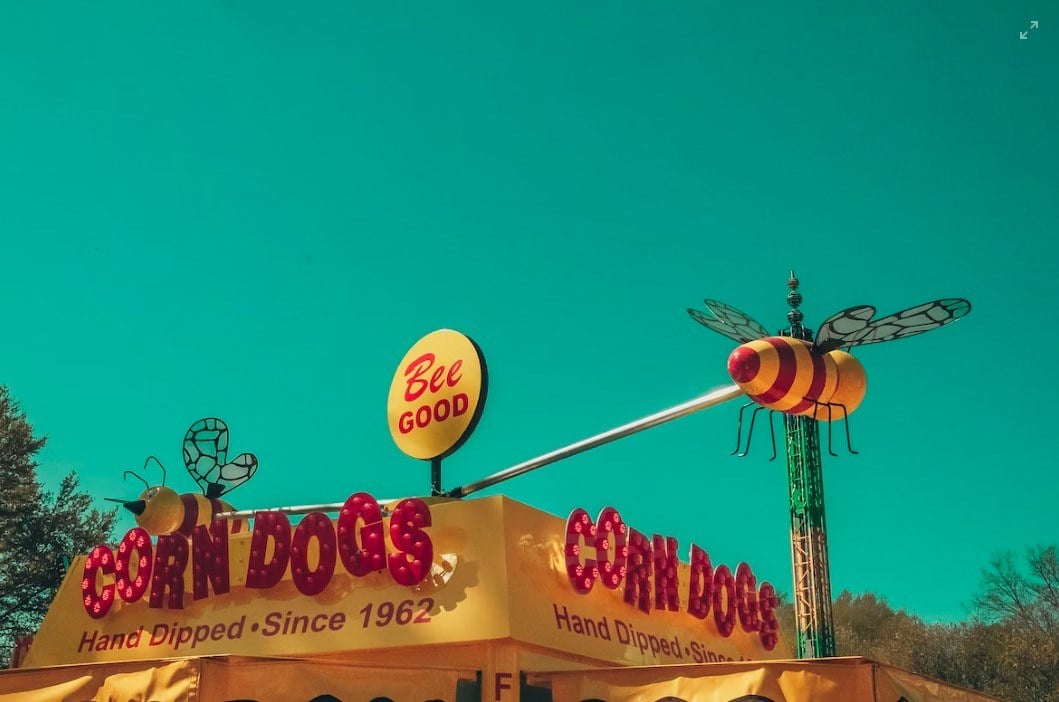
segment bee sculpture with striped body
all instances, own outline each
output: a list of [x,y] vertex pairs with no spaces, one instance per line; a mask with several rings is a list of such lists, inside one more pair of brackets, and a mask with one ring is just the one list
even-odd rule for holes
[[[867,386],[866,374],[860,362],[843,349],[913,336],[954,322],[970,312],[970,302],[961,298],[944,298],[916,306],[875,320],[876,308],[869,306],[857,306],[840,311],[824,321],[812,342],[790,336],[770,335],[763,326],[735,308],[716,300],[704,299],[705,311],[687,309],[695,321],[741,344],[728,357],[728,370],[734,382],[758,405],[751,420],[751,433],[757,412],[763,409],[828,421],[847,418],[862,402]],[[749,404],[740,411],[740,432],[743,411]]]
[[[228,462],[228,428],[223,420],[215,418],[205,418],[197,421],[187,430],[183,444],[183,458],[188,471],[202,489],[202,493],[179,494],[165,485],[165,469],[155,456],[148,457],[145,466],[153,459],[161,467],[163,475],[162,485],[151,486],[141,477],[130,471],[125,472],[126,477],[131,473],[147,486],[136,501],[115,500],[135,515],[136,524],[152,535],[179,533],[189,538],[195,527],[202,525],[209,527],[218,513],[233,511],[233,507],[219,497],[251,479],[259,463],[253,453],[243,453]],[[249,531],[246,520],[231,520],[230,534]]]

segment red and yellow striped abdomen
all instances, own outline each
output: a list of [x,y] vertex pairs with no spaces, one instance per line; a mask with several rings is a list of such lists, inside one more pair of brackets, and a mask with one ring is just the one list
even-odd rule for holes
[[729,374],[751,400],[767,408],[789,414],[811,416],[823,420],[829,419],[828,404],[844,406],[845,411],[832,409],[831,419],[840,419],[860,405],[866,388],[866,379],[862,365],[846,352],[838,351],[821,354],[814,350],[809,342],[789,337],[776,336],[754,340],[737,347],[728,358]]
[[[203,525],[209,527],[212,523],[216,514],[221,512],[234,511],[233,507],[226,502],[218,499],[210,499],[199,493],[187,493],[179,496],[184,508],[183,519],[176,532],[190,538],[192,532],[196,526]],[[234,519],[230,521],[231,527],[228,533],[232,534],[249,531],[249,526],[246,520]]]

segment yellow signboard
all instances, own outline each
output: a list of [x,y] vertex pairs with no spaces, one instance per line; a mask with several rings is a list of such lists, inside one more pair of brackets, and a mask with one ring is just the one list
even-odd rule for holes
[[[434,505],[430,512],[429,539],[433,546],[433,565],[423,580],[411,587],[399,584],[387,569],[354,575],[341,565],[335,566],[324,590],[307,597],[290,566],[277,573],[279,581],[270,587],[250,586],[274,563],[277,551],[294,549],[282,540],[264,542],[264,549],[252,549],[263,512],[255,518],[255,532],[227,535],[228,579],[219,589],[212,580],[201,598],[195,599],[195,577],[202,574],[193,558],[185,568],[180,596],[171,582],[159,597],[147,596],[129,603],[116,596],[107,614],[98,618],[88,615],[83,587],[105,595],[109,577],[91,573],[98,583],[85,583],[86,556],[76,559],[60,588],[26,658],[27,666],[217,654],[266,655],[298,655],[406,646],[410,644],[439,644],[504,637],[509,632],[499,607],[504,587],[503,555],[503,544],[478,525],[500,519],[500,502],[488,501],[466,504]],[[323,559],[310,553],[303,558],[318,570]],[[379,532],[390,532],[391,519],[386,517]],[[366,546],[373,534],[361,532]],[[398,555],[390,545],[387,556]]]
[[[761,636],[738,627],[725,637],[712,620],[687,613],[688,564],[679,564],[677,581],[684,592],[680,609],[647,609],[624,602],[622,590],[602,587],[581,595],[570,583],[565,553],[567,522],[500,496],[474,500],[434,502],[422,513],[398,506],[376,532],[362,521],[355,522],[365,554],[375,533],[387,532],[393,541],[386,546],[389,569],[361,571],[340,544],[340,564],[332,554],[326,571],[328,536],[350,528],[343,515],[326,524],[308,516],[293,534],[265,540],[267,525],[281,522],[275,512],[257,514],[254,532],[235,534],[215,529],[214,536],[224,535],[228,566],[222,579],[215,571],[207,578],[205,563],[218,564],[221,542],[213,542],[210,554],[203,542],[184,543],[183,571],[176,568],[180,548],[161,545],[185,538],[178,534],[158,538],[152,584],[138,599],[114,593],[115,574],[101,566],[109,551],[100,546],[93,557],[79,557],[71,567],[26,657],[26,667],[220,654],[290,656],[343,653],[510,639],[602,663],[673,663],[789,657],[786,646],[765,647]],[[421,581],[401,585],[401,569],[416,548],[430,550],[429,565]],[[284,550],[291,550],[290,564],[275,570],[275,584],[261,581]],[[401,529],[416,522],[422,525],[415,538],[403,539]],[[92,608],[109,594],[110,603],[101,615]],[[311,536],[298,540],[308,522]],[[307,547],[297,563],[293,551]]]
[[[720,632],[713,617],[700,618],[689,612],[691,576],[688,563],[677,563],[674,582],[679,603],[674,609],[655,607],[658,581],[656,572],[645,583],[649,601],[647,610],[640,607],[639,591],[633,604],[626,601],[630,586],[625,581],[611,589],[600,583],[583,595],[571,583],[566,558],[567,528],[553,517],[519,503],[508,502],[505,510],[511,635],[518,639],[551,649],[626,665],[664,664],[788,658],[791,653],[782,645],[769,649],[763,644],[760,635],[735,627],[726,634]],[[727,609],[736,609],[733,601]]]
[[392,437],[400,450],[414,458],[428,460],[442,458],[454,452],[472,432],[481,414],[485,399],[487,384],[486,366],[480,350],[472,340],[456,331],[440,329],[422,338],[405,354],[394,375],[388,398],[388,422]]

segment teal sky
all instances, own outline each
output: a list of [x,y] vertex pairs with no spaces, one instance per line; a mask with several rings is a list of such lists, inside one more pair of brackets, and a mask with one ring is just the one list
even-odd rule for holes
[[[1059,542],[1055,368],[1059,198],[1059,38],[1051,2],[876,3],[861,10],[831,3],[309,3],[250,1],[64,3],[42,0],[0,8],[0,194],[5,342],[0,350],[0,376],[48,442],[40,477],[51,488],[70,469],[97,496],[135,496],[139,487],[120,478],[156,453],[179,491],[195,489],[179,460],[183,432],[199,416],[223,416],[231,426],[232,450],[258,453],[261,470],[230,498],[241,509],[340,501],[356,490],[391,498],[428,491],[429,467],[397,452],[385,424],[386,393],[397,363],[414,340],[439,327],[457,328],[480,343],[490,367],[490,392],[478,432],[444,466],[448,489],[728,383],[724,360],[735,344],[693,323],[683,311],[707,296],[727,301],[774,329],[784,324],[787,273],[798,272],[808,325],[850,305],[873,304],[884,314],[943,296],[967,296],[975,310],[958,324],[918,338],[863,349],[870,392],[851,424],[857,456],[824,457],[833,590],[874,591],[930,620],[960,619],[992,552]],[[782,460],[770,464],[764,432],[747,459],[731,458],[738,404],[732,402],[490,489],[559,515],[613,504],[635,529],[677,536],[685,557],[693,539],[721,562],[749,561],[760,576],[791,592],[787,482]]]

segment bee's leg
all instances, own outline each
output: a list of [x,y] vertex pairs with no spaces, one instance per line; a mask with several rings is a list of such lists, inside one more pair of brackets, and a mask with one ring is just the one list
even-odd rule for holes
[[851,443],[849,423],[848,414],[846,406],[841,404],[836,404],[836,406],[841,408],[843,413],[843,417],[845,421],[845,429],[848,449],[851,454],[859,454],[859,452],[853,449]]
[[828,416],[828,451],[829,455],[837,457],[839,455],[833,451],[833,443],[832,439],[833,435],[832,427],[833,421],[832,410],[833,404],[829,402],[826,404]]
[[755,404],[754,402],[749,402],[742,406],[739,413],[737,428],[737,446],[730,455],[735,455],[739,452],[741,445],[741,431],[743,416],[745,409]]
[[775,433],[774,418],[775,411],[771,409],[769,413],[770,433],[772,448],[772,457],[768,460],[772,461],[776,460],[777,456],[776,439]]
[[737,455],[740,457],[745,457],[749,451],[752,439],[752,434],[757,414],[765,408],[761,406],[756,407],[751,416],[750,425],[748,431],[748,436],[746,448],[743,453]]

